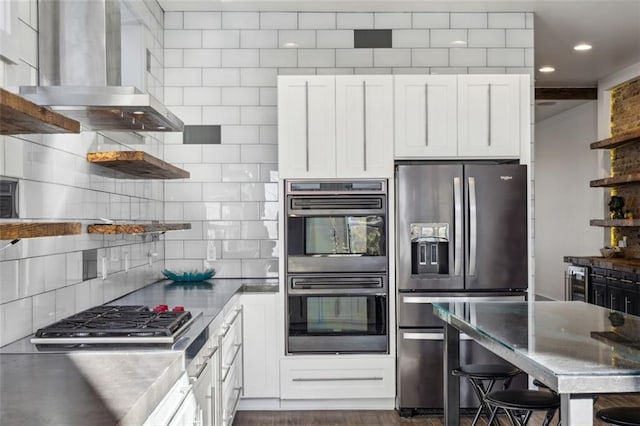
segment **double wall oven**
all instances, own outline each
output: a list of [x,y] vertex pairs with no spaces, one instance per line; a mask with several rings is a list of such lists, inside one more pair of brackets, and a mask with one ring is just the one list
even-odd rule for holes
[[286,180],[285,235],[287,302],[286,340],[287,352],[291,354],[312,353],[363,353],[388,352],[388,334],[387,180],[320,181]]

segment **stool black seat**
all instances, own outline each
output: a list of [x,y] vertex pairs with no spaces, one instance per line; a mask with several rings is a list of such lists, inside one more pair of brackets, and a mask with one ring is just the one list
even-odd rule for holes
[[[472,425],[476,425],[480,417],[484,413],[488,419],[491,419],[491,409],[486,403],[484,398],[486,394],[492,391],[494,386],[497,381],[503,381],[503,389],[508,389],[513,378],[523,372],[519,369],[509,364],[470,364],[466,365],[462,365],[451,372],[454,376],[465,377],[470,383],[474,392],[480,401],[480,405],[473,420]],[[493,421],[489,421],[490,426]]]
[[612,425],[619,426],[640,426],[640,407],[612,407],[599,410],[596,414],[597,418]]
[[518,425],[523,426],[527,424],[531,416],[534,411],[547,411],[543,426],[549,425],[555,413],[560,406],[560,397],[556,394],[548,391],[532,390],[502,390],[489,393],[485,396],[485,400],[488,405],[493,407],[490,422],[494,419],[497,413],[498,409],[503,409],[507,414],[513,425]]

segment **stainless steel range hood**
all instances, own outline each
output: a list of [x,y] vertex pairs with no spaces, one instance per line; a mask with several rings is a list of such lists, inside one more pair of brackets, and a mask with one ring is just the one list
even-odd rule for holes
[[94,0],[88,1],[66,0],[39,0],[39,86],[24,86],[20,88],[20,94],[33,102],[50,108],[81,122],[84,127],[91,130],[130,131],[183,131],[183,122],[173,114],[156,98],[131,86],[122,86],[121,47],[121,12],[119,0]]

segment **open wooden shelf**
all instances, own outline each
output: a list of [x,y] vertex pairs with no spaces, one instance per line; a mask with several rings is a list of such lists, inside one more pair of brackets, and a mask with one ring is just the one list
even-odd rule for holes
[[81,234],[82,228],[80,223],[72,222],[27,222],[23,223],[15,222],[9,223],[0,223],[0,240],[8,240],[29,238],[71,235]]
[[139,224],[130,223],[126,224],[98,224],[88,225],[87,232],[90,234],[135,234],[158,233],[177,230],[186,230],[191,229],[191,223],[174,223],[164,224],[160,223],[144,224]]
[[590,222],[590,226],[611,227],[640,227],[640,219],[592,219]]
[[594,180],[590,182],[590,187],[611,187],[628,184],[636,183],[640,183],[640,173],[633,173],[631,174],[623,175]]
[[143,151],[111,151],[109,152],[95,152],[87,154],[87,160],[92,163],[100,166],[114,170],[123,174],[125,178],[142,179],[174,179],[189,178],[191,173],[168,163]]
[[619,147],[627,144],[636,142],[640,142],[640,128],[632,131],[623,133],[610,138],[591,143],[591,149],[611,149]]
[[40,106],[22,97],[4,89],[0,88],[0,135],[30,134],[63,133],[80,133],[80,124],[79,122],[48,109]]

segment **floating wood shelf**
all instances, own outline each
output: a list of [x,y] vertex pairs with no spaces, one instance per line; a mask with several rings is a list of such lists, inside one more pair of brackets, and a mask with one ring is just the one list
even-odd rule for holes
[[117,171],[127,176],[122,177],[137,179],[171,179],[190,178],[190,173],[142,151],[113,151],[109,152],[95,152],[87,154],[87,160],[94,164]]
[[63,133],[80,133],[80,124],[79,122],[48,109],[40,106],[22,97],[4,89],[0,88],[0,134],[5,135],[28,134]]
[[81,234],[82,228],[80,223],[70,222],[60,222],[56,223],[50,222],[38,222],[40,223],[31,222],[25,223],[13,222],[11,223],[0,223],[0,240],[8,240],[28,238],[72,235]]
[[627,144],[636,142],[640,142],[640,128],[632,131],[628,132],[606,139],[600,141],[594,142],[590,145],[591,149],[611,149],[619,147]]
[[590,222],[590,226],[611,227],[640,227],[640,219],[592,219]]
[[158,233],[177,230],[186,230],[191,229],[191,223],[177,223],[163,224],[159,223],[149,224],[138,224],[130,223],[128,224],[98,224],[88,225],[87,232],[90,234],[135,234]]
[[590,187],[611,187],[628,184],[636,183],[640,183],[640,173],[633,173],[631,174],[623,175],[594,180],[590,182]]

